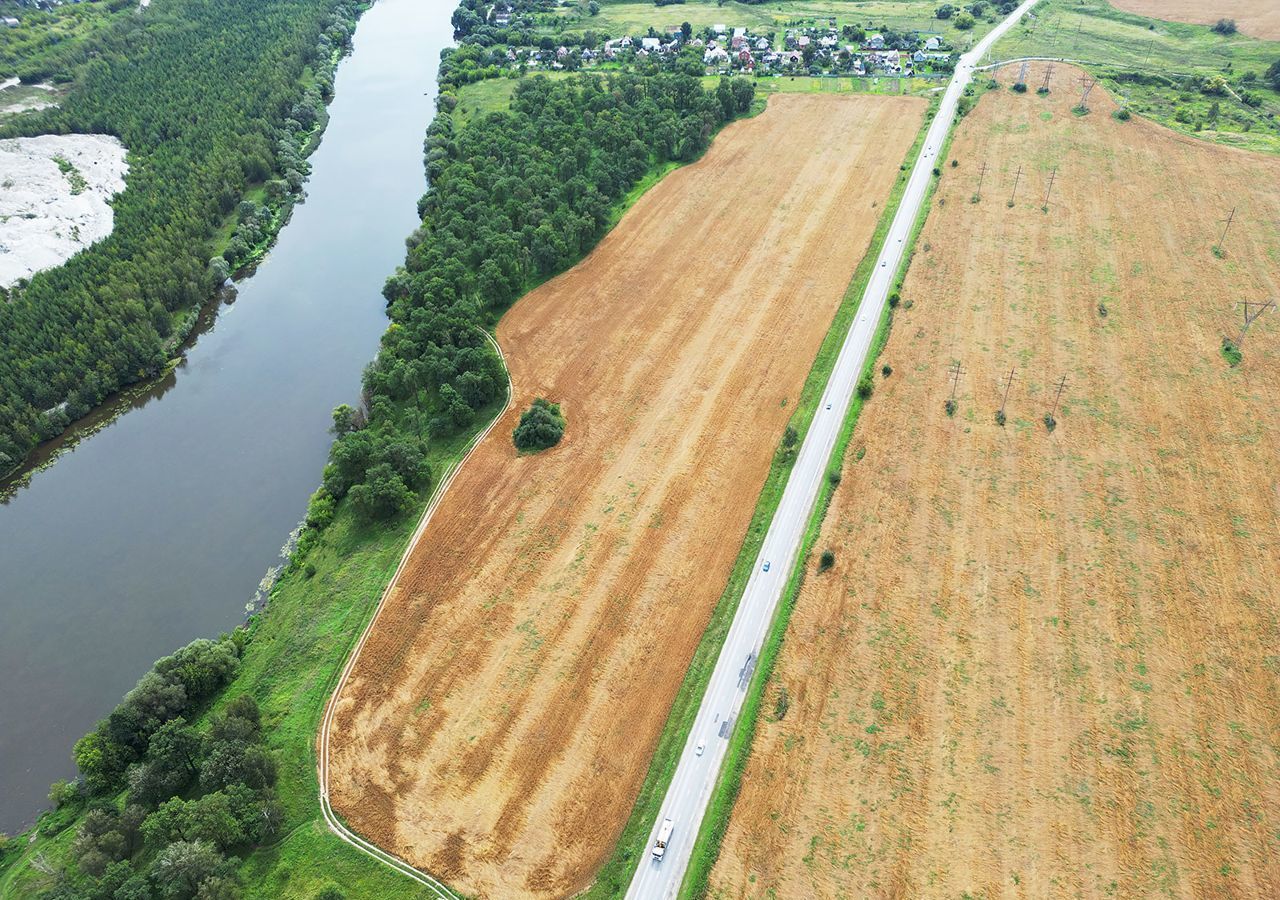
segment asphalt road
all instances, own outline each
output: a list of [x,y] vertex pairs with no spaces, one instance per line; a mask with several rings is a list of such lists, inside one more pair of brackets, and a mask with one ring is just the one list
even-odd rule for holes
[[[693,846],[726,752],[733,723],[741,708],[755,663],[799,549],[837,438],[848,409],[912,229],[924,201],[940,149],[954,121],[960,97],[983,54],[1038,1],[1027,0],[961,58],[930,127],[853,324],[845,340],[816,415],[807,434],[718,659],[682,755],[626,897],[641,900],[676,897],[687,869]],[[664,859],[656,862],[649,853],[665,818],[672,818],[674,827]]]

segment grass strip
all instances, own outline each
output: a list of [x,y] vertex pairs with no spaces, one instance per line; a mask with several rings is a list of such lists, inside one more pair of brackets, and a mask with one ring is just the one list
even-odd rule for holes
[[[665,795],[751,571],[794,464],[794,455],[780,448],[774,458],[742,546],[725,589],[717,603],[679,689],[633,810],[613,851],[590,888],[581,896],[593,900],[624,895],[638,861],[645,851],[649,833]],[[804,385],[789,425],[798,434],[797,448],[807,432],[848,331],[852,323],[908,181],[909,167],[895,182],[867,250],[856,269]],[[906,159],[916,159],[938,103],[933,101]],[[750,710],[745,706],[740,722]]]
[[[772,620],[745,699],[730,738],[726,758],[699,829],[691,859],[679,893],[679,898],[699,898],[707,895],[711,872],[718,857],[754,742],[760,707],[784,640],[821,527],[839,481],[829,477],[821,485],[819,495],[805,529],[797,559]],[[915,245],[941,178],[933,176],[913,225],[895,278],[893,290],[899,290],[914,256]],[[839,473],[858,420],[866,401],[855,392],[833,451],[831,473]],[[893,309],[886,303],[859,379],[869,375],[874,379],[874,368],[892,330]],[[955,129],[954,123],[943,144],[937,159],[946,161]],[[877,238],[868,254],[873,267],[883,236],[878,227]],[[899,178],[894,201],[899,200],[908,178]],[[856,306],[860,304],[867,278],[858,286]],[[932,119],[932,114],[921,129],[921,141]],[[918,157],[919,140],[907,159]],[[886,230],[893,217],[881,218]],[[896,212],[897,201],[885,213]],[[850,291],[858,282],[856,275]]]

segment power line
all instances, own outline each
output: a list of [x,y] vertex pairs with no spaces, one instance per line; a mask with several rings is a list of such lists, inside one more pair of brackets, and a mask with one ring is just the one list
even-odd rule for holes
[[1011,208],[1015,205],[1016,197],[1016,193],[1022,171],[1022,166],[1020,165],[1015,176],[1015,181],[1010,199],[1007,205]]
[[1048,211],[1049,201],[1056,176],[1057,167],[1056,166],[1052,169],[1042,208],[1046,213]]

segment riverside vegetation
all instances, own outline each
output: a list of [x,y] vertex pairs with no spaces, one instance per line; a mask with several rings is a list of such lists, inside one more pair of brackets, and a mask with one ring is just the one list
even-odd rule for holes
[[[408,510],[422,508],[439,472],[460,457],[470,439],[497,410],[505,393],[506,373],[485,332],[522,293],[582,258],[617,219],[620,209],[652,173],[699,157],[720,125],[751,110],[754,94],[750,81],[731,81],[705,91],[691,59],[652,74],[521,80],[509,108],[456,127],[451,114],[459,91],[446,54],[441,69],[440,111],[428,130],[425,162],[432,186],[418,204],[423,224],[409,237],[406,263],[384,286],[391,323],[363,380],[362,402],[334,411],[335,443],[293,556],[267,607],[234,635],[181,653],[209,654],[225,663],[181,695],[174,686],[187,670],[163,660],[97,729],[76,745],[80,778],[50,794],[58,808],[43,815],[30,841],[12,841],[0,850],[0,895],[58,898],[154,898],[315,897],[340,885],[354,896],[419,896],[419,887],[333,837],[323,825],[316,800],[314,740],[324,700],[413,530]],[[233,741],[242,780],[204,775],[213,758],[227,758]],[[175,742],[185,748],[184,777],[160,778]]]
[[25,83],[51,81],[72,86],[60,106],[14,117],[0,127],[0,137],[80,132],[113,134],[128,147],[131,165],[126,190],[114,200],[113,234],[63,264],[0,291],[0,476],[18,467],[38,442],[55,436],[118,388],[159,372],[193,325],[199,308],[229,273],[258,257],[283,222],[307,172],[306,153],[323,122],[336,62],[346,50],[361,6],[351,0],[278,0],[268,4],[234,0],[175,0],[150,6],[141,14],[105,11],[23,13],[23,28],[2,30],[0,55]]

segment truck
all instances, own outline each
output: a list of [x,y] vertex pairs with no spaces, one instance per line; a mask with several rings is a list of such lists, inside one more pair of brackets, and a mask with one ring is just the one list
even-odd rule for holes
[[661,825],[652,851],[652,855],[654,859],[659,861],[663,858],[668,843],[673,830],[674,824],[672,818],[665,818]]

